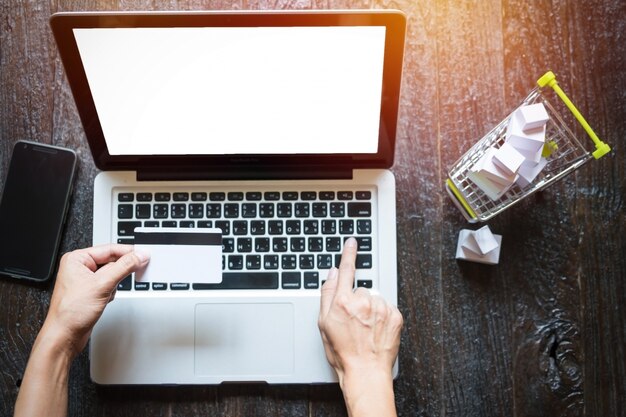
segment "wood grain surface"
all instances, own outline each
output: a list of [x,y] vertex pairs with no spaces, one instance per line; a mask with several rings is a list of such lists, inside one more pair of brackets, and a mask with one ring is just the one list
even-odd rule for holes
[[[626,416],[626,197],[624,148],[626,133],[626,3],[619,0],[486,1],[472,0],[258,0],[176,1],[120,0],[42,1],[3,0],[0,6],[0,187],[5,182],[12,146],[20,138],[70,147],[80,154],[79,172],[61,250],[66,251],[91,245],[93,179],[97,175],[48,24],[52,12],[75,10],[138,10],[398,8],[407,14],[408,26],[395,164],[393,168],[397,183],[399,307],[405,318],[400,354],[400,375],[395,383],[397,408],[400,416]],[[553,69],[563,87],[613,152],[599,161],[592,161],[556,184],[496,217],[487,224],[504,238],[500,265],[493,267],[455,261],[454,256],[459,229],[469,227],[444,191],[443,182],[452,163],[519,103],[542,73]],[[182,387],[101,387],[90,383],[86,351],[72,365],[70,379],[70,416],[345,416],[342,394],[337,386],[275,386],[241,385]],[[11,415],[31,347],[46,314],[52,288],[0,279],[0,416]],[[586,142],[581,128],[574,132]]]

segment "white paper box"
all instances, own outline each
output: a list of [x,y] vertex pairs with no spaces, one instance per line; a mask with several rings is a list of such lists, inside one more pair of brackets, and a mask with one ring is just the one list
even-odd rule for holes
[[524,155],[523,155],[511,145],[509,143],[505,143],[497,150],[496,150],[493,156],[493,163],[508,175],[511,176],[516,174],[519,168],[525,159]]
[[541,127],[545,125],[549,119],[549,116],[543,104],[541,103],[534,104],[520,107],[520,112],[521,126],[523,130],[528,130],[537,128]]
[[456,255],[456,259],[469,261],[493,265],[498,264],[501,248],[502,236],[495,234],[493,235],[498,245],[498,247],[487,254],[482,256],[464,248],[462,244],[467,238],[467,236],[473,231],[464,229],[460,231],[457,246]]
[[510,144],[518,150],[533,151],[541,150],[545,142],[545,138],[546,126],[544,125],[536,129],[528,130],[523,130],[522,127],[521,116],[519,115],[520,109],[517,109],[511,117],[505,134],[506,142]]
[[474,166],[471,170],[492,181],[505,187],[510,185],[516,181],[516,173],[508,174],[497,166],[494,162],[494,156],[497,150],[491,146],[483,156]]
[[518,172],[519,176],[517,180],[517,184],[522,188],[526,187],[532,183],[547,164],[547,158],[541,158],[540,162],[535,165],[527,163],[522,164]]

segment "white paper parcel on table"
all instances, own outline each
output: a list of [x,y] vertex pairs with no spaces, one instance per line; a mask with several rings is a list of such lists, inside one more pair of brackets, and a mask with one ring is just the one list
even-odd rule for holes
[[135,250],[146,252],[150,255],[150,261],[147,266],[135,273],[135,282],[182,283],[220,283],[222,279],[222,230],[217,228],[205,229],[154,228],[135,228]]

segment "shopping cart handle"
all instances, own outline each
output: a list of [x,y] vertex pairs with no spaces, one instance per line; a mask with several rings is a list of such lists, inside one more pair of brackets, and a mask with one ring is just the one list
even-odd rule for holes
[[596,149],[592,154],[596,160],[598,159],[606,154],[611,150],[610,146],[600,140],[579,111],[559,86],[556,80],[556,76],[552,71],[548,71],[543,76],[538,79],[537,84],[541,87],[551,87],[569,109],[585,130],[595,144]]

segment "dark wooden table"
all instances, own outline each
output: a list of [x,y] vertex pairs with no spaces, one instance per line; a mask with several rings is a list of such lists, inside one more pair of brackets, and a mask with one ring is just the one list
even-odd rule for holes
[[[22,138],[74,148],[82,160],[62,251],[91,245],[92,183],[96,173],[47,21],[53,11],[100,10],[307,8],[399,8],[408,15],[408,33],[395,166],[398,223],[399,307],[405,318],[400,355],[400,375],[394,386],[400,416],[432,415],[503,416],[625,416],[626,410],[626,235],[624,138],[626,134],[626,3],[619,0],[568,1],[369,0],[111,1],[41,1],[4,0],[0,6],[0,182],[3,186],[13,143]],[[500,265],[493,267],[458,262],[453,259],[458,232],[467,225],[447,196],[442,186],[448,167],[481,136],[513,109],[547,68],[552,70],[593,127],[615,151],[603,159],[591,162],[562,181],[489,222],[491,229],[504,236]],[[70,414],[74,416],[223,416],[345,416],[341,394],[337,386],[279,386],[235,385],[216,387],[97,387],[89,381],[88,358],[85,352],[72,365],[70,381]],[[31,346],[44,319],[52,286],[37,287],[0,279],[0,415],[11,414]]]

